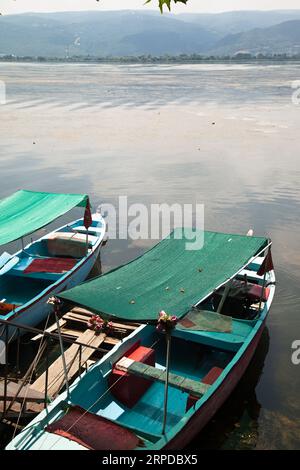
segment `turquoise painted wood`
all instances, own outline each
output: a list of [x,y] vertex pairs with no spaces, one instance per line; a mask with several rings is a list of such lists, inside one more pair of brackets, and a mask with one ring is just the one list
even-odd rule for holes
[[[93,221],[89,231],[89,248],[86,252],[86,235],[82,233],[83,219],[79,219],[52,232],[29,244],[15,254],[10,256],[4,255],[2,259],[7,261],[0,270],[0,320],[12,320],[15,323],[27,326],[35,326],[45,319],[52,310],[52,306],[47,304],[48,298],[66,289],[75,286],[86,279],[96,260],[106,231],[106,223],[100,214],[93,214]],[[27,272],[26,268],[36,259],[48,258],[56,259],[55,253],[51,253],[48,242],[51,236],[59,235],[64,236],[78,236],[82,238],[80,256],[71,256],[74,260],[74,265],[71,269],[59,273],[47,272]],[[12,342],[17,336],[15,327],[9,327],[9,337]],[[0,324],[0,339],[5,335],[5,327]],[[3,308],[6,303],[13,307],[6,312]]]
[[108,379],[114,365],[138,339],[144,347],[152,347],[155,351],[155,367],[163,370],[166,362],[166,339],[151,325],[142,325],[125,340],[117,345],[104,357],[71,385],[69,398],[64,392],[49,407],[47,412],[43,412],[8,445],[6,449],[80,449],[85,448],[66,438],[45,432],[44,427],[62,417],[69,405],[78,405],[88,411],[110,420],[126,428],[133,430],[144,442],[144,450],[172,449],[176,450],[184,448],[199,432],[216,412],[228,397],[245,371],[254,353],[265,325],[266,320],[275,292],[275,272],[269,272],[266,281],[271,282],[269,298],[258,318],[252,321],[232,319],[233,328],[231,333],[223,333],[175,330],[172,335],[171,348],[171,372],[180,376],[189,378],[196,381],[201,381],[213,367],[221,368],[222,372],[215,381],[190,409],[186,410],[189,393],[174,387],[169,386],[169,395],[166,433],[162,435],[164,393],[164,384],[155,380],[133,407],[129,408],[115,398],[113,389],[109,390]]

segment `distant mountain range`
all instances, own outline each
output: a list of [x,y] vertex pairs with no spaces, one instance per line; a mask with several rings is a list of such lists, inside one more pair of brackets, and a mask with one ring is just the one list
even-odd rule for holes
[[271,11],[240,11],[226,12],[218,14],[191,14],[187,13],[176,16],[185,21],[192,22],[212,31],[216,32],[222,36],[249,31],[256,28],[265,28],[273,26],[286,21],[295,20],[300,20],[300,10],[275,10]]
[[231,12],[216,14],[161,14],[154,11],[125,11],[108,12],[72,12],[39,14],[33,13],[4,16],[0,17],[0,55],[59,57],[83,56],[102,57],[110,56],[171,55],[187,54],[218,55],[233,55],[240,51],[248,51],[253,54],[265,53],[270,54],[279,53],[300,54],[300,10],[282,11],[267,11]]
[[238,51],[247,51],[253,55],[261,54],[270,55],[275,53],[279,54],[300,55],[300,20],[291,20],[266,28],[256,28],[246,32],[229,35],[218,42],[210,52],[213,54],[223,56],[233,54]]

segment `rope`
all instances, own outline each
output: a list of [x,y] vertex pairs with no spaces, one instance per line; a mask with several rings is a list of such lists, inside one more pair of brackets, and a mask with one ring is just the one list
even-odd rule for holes
[[[29,382],[30,385],[32,378],[33,374],[38,362],[40,359],[40,355],[42,348],[43,344],[44,334],[41,338],[38,349],[37,353],[31,366],[31,371],[28,384]],[[12,439],[14,439],[19,422],[21,418],[22,410],[24,406],[28,393],[29,389],[29,385],[28,385],[24,398],[20,405],[20,411],[17,420]],[[43,334],[46,331],[51,313],[49,313],[43,330]],[[7,410],[8,411],[13,404],[15,400],[14,398],[10,404]],[[18,394],[22,387],[18,390],[18,391],[15,397],[15,399],[18,395]]]
[[[32,377],[35,370],[38,362],[40,359],[40,355],[42,348],[43,344],[44,334],[48,326],[49,318],[51,313],[49,313],[44,327],[42,336],[39,345],[37,353],[33,362],[31,366],[31,371],[28,383],[29,384],[31,383]],[[22,410],[24,406],[28,394],[29,388],[28,384],[23,400],[20,404],[20,409],[17,420],[12,439],[14,439],[19,422],[21,418]],[[25,382],[24,379],[23,383],[17,392],[14,398],[10,403],[6,411],[9,411],[14,403],[16,398],[20,392]],[[91,260],[95,256],[96,258],[96,250],[92,248],[90,254]],[[23,252],[28,256],[33,256],[26,251],[23,246],[22,246]],[[9,343],[14,339],[15,333],[14,333],[7,343]],[[35,254],[34,257],[45,258],[44,256],[39,255]],[[22,241],[23,243],[23,238]]]

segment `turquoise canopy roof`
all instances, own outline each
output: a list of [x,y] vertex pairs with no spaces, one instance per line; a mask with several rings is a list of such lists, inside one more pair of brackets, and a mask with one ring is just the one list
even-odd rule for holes
[[60,298],[82,306],[107,317],[121,319],[129,321],[153,321],[157,319],[159,312],[163,310],[170,314],[182,317],[198,302],[206,297],[217,287],[233,276],[250,261],[252,257],[267,245],[267,239],[263,237],[253,237],[204,231],[204,245],[200,250],[186,250],[186,244],[191,242],[191,232],[181,228],[175,230],[169,237],[163,240],[142,256],[127,264],[60,294]]
[[21,190],[8,197],[0,201],[0,246],[18,239],[35,231],[45,226],[54,220],[67,212],[76,206],[81,206],[85,207],[88,199],[87,194],[63,194],[43,192],[38,192]]

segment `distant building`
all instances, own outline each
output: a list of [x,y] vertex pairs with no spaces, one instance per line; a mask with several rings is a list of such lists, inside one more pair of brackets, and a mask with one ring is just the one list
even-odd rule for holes
[[245,51],[241,50],[242,51],[237,51],[233,56],[234,59],[249,59],[253,58],[252,54],[248,51]]
[[13,54],[1,53],[0,54],[0,58],[6,58],[11,57],[9,58],[14,58],[17,56]]

